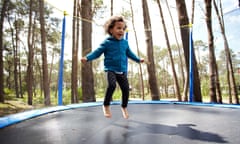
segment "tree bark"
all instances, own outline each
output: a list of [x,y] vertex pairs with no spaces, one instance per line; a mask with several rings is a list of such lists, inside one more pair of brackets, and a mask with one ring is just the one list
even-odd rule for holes
[[[134,14],[132,4],[132,0],[130,0],[130,4],[132,16],[133,31],[134,31],[135,38],[137,49],[138,56],[140,55],[140,51],[138,43],[138,39],[135,26],[134,18]],[[143,101],[145,98],[144,84],[143,77],[142,67],[140,63],[139,65],[140,77],[141,87],[139,88],[140,90],[138,91],[141,91],[141,97]]]
[[[82,25],[82,55],[84,55],[84,56],[88,53],[92,51],[92,22],[92,0],[82,0],[81,3],[81,7]],[[96,101],[95,95],[94,84],[93,74],[92,65],[92,61],[81,66],[82,70],[81,72],[82,78],[82,88],[83,102],[92,102]]]
[[[18,38],[17,34],[18,36],[18,30],[17,21],[15,18],[15,45],[13,45],[13,57],[14,61],[13,59],[14,63],[13,61],[14,65],[14,76],[15,90],[16,98],[19,98],[19,88],[18,73],[19,73],[18,68],[18,49],[17,51],[18,47]],[[13,41],[12,39],[13,43],[14,43],[14,39],[12,36]],[[14,31],[13,34],[14,36]]]
[[113,16],[113,3],[114,5],[113,0],[111,0],[111,7],[110,8],[111,14],[109,15]]
[[33,58],[34,56],[33,51],[33,47],[32,43],[33,44],[31,40],[33,40],[34,34],[32,34],[32,10],[33,0],[30,0],[30,5],[29,18],[28,35],[28,40],[27,38],[28,46],[28,51],[29,49],[28,56],[28,60],[27,73],[27,77],[26,81],[27,79],[26,85],[27,83],[28,102],[29,106],[30,105],[34,104],[32,103],[33,99],[32,100],[33,96],[33,86],[32,88],[33,84]]
[[214,49],[214,43],[213,38],[214,40],[212,29],[212,10],[211,12],[212,7],[211,4],[212,0],[205,0],[206,14],[206,21],[208,33],[208,39],[209,57],[209,64],[210,82],[210,102],[217,102],[216,93],[216,61]]
[[41,38],[42,55],[42,61],[43,77],[43,82],[44,98],[44,103],[47,107],[48,106],[51,104],[50,93],[49,85],[48,74],[48,67],[47,58],[46,41],[46,34],[45,27],[44,10],[44,0],[39,0],[39,6],[40,16]]
[[4,49],[3,42],[3,27],[5,15],[5,13],[7,10],[8,5],[9,1],[7,0],[3,0],[2,2],[0,22],[0,31],[1,29],[0,36],[0,102],[3,103],[4,103],[4,77],[3,68],[4,70],[3,63],[3,53]]
[[[186,88],[189,84],[189,25],[189,21],[188,17],[187,12],[185,1],[181,0],[176,0],[176,4],[178,13],[178,17],[181,35],[183,47],[185,60],[186,64],[186,69],[187,73],[186,77],[185,86]],[[195,56],[195,53],[193,53],[193,57],[194,75],[194,96],[193,100],[197,102],[202,102],[202,98],[200,85],[200,81],[199,76],[198,69]],[[185,97],[184,99],[186,102],[187,98],[187,97]],[[184,91],[187,91],[187,87],[186,90]]]
[[162,22],[162,24],[165,36],[165,39],[167,47],[170,60],[172,70],[173,74],[174,83],[174,87],[178,100],[178,101],[182,101],[181,94],[180,95],[180,90],[177,76],[176,71],[174,65],[174,63],[172,53],[170,44],[167,31],[163,15],[162,8],[160,1],[161,0],[157,0],[158,5],[159,9]]
[[14,84],[15,94],[16,98],[19,98],[19,89],[18,76],[18,72],[17,68],[18,62],[17,63],[18,58],[17,53],[17,41],[18,37],[17,36],[18,30],[16,17],[14,20],[13,26],[12,24],[10,15],[8,12],[8,22],[10,27],[11,41],[13,53],[13,74]]
[[71,86],[71,103],[77,103],[78,101],[78,50],[79,44],[78,46],[79,34],[79,21],[76,17],[78,16],[78,6],[79,0],[74,0],[73,18],[72,29],[72,37],[73,35],[72,44],[73,42],[72,51],[72,66],[71,83],[72,83]]
[[[231,95],[232,93],[235,99],[235,103],[238,104],[239,104],[239,100],[238,96],[236,83],[235,80],[233,67],[232,62],[229,46],[227,38],[225,32],[224,19],[220,16],[218,8],[215,0],[213,2],[214,6],[218,19],[219,23],[222,36],[224,41],[224,45],[225,53],[227,61],[227,65],[228,65],[227,69],[229,76],[230,83],[229,88],[231,88]],[[222,8],[221,6],[221,10],[222,12]],[[221,99],[221,97],[218,98]],[[221,5],[221,0],[220,3]]]
[[[176,45],[178,50],[179,62],[180,60],[179,64],[180,62],[180,68],[182,80],[182,87],[184,87],[185,78],[184,71],[184,63],[185,63],[183,59],[182,58],[182,53],[179,42],[178,42],[176,29],[174,28],[175,26],[174,27],[174,22],[170,9],[169,5],[167,1],[167,0],[166,1],[166,3],[168,11],[170,16],[173,29],[174,33],[175,41],[176,39]],[[186,90],[184,94],[183,92],[183,97],[187,97],[187,93]]]
[[147,50],[148,63],[147,67],[149,78],[148,80],[150,88],[150,92],[151,94],[152,100],[159,100],[160,98],[159,88],[157,82],[155,66],[153,52],[153,48],[152,33],[151,22],[149,12],[148,5],[146,0],[142,0],[143,16],[144,22],[144,26],[146,38]]

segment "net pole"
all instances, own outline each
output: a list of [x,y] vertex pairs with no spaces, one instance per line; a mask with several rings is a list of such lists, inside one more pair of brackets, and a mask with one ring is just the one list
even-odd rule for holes
[[62,29],[61,44],[60,58],[59,67],[59,71],[58,86],[58,105],[62,105],[63,103],[62,99],[63,83],[63,75],[64,59],[64,53],[65,37],[66,21],[66,13],[64,10],[64,15],[62,25]]

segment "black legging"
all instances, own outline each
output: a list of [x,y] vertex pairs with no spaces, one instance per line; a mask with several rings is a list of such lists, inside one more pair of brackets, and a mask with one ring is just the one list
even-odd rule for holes
[[127,107],[129,95],[129,85],[127,77],[127,74],[116,74],[116,73],[111,71],[107,71],[106,74],[108,85],[107,89],[106,90],[104,101],[104,106],[106,106],[110,105],[110,102],[112,98],[113,93],[116,87],[116,83],[117,81],[121,89],[122,93],[122,102],[121,106],[124,108]]

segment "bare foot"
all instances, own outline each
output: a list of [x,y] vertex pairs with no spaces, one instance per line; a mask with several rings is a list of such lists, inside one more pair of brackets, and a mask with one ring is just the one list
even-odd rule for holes
[[111,118],[112,115],[111,114],[110,107],[108,106],[103,106],[103,112],[105,117],[107,118]]
[[124,118],[127,119],[129,118],[129,114],[128,113],[127,108],[121,108],[122,112]]

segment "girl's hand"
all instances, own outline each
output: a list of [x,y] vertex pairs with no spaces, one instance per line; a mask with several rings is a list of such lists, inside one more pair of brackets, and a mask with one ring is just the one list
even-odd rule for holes
[[81,60],[82,63],[86,63],[87,62],[87,58],[86,57],[82,57]]
[[143,63],[144,61],[144,59],[142,57],[140,60],[140,63]]

